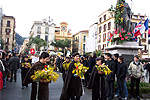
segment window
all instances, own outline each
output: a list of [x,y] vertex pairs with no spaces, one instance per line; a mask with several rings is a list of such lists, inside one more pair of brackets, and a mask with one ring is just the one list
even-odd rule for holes
[[6,46],[6,50],[8,50],[8,46]]
[[76,36],[76,42],[78,40]]
[[39,37],[40,39],[40,35],[36,35]]
[[11,31],[12,30],[7,28],[5,31],[7,36],[8,34],[9,36],[9,34]]
[[37,33],[41,33],[41,28],[42,27],[38,26],[37,31]]
[[6,44],[9,44],[9,38],[6,38]]
[[10,27],[10,21],[7,21],[7,27]]
[[140,19],[144,19],[144,16],[140,16]]
[[110,30],[111,26],[111,22],[109,22],[108,25],[108,30]]
[[99,33],[101,33],[102,27],[100,25],[99,29]]
[[104,33],[106,30],[106,23],[104,26]]
[[60,32],[60,30],[55,30],[55,32]]
[[99,44],[101,41],[101,35],[99,35]]
[[102,18],[100,18],[99,20],[100,24],[102,22]]
[[48,36],[45,36],[45,41],[48,41]]
[[104,33],[103,36],[103,42],[107,41],[106,40],[106,33]]
[[136,15],[133,17],[136,19],[139,17]]
[[98,50],[101,50],[101,45],[99,45],[98,48]]
[[49,32],[49,28],[47,26],[45,29],[45,34],[48,34]]
[[106,19],[106,13],[104,16],[104,22]]
[[84,36],[83,39],[83,41],[86,41],[86,36]]
[[83,44],[83,50],[85,50],[85,44]]
[[106,44],[103,44],[103,50],[106,46]]

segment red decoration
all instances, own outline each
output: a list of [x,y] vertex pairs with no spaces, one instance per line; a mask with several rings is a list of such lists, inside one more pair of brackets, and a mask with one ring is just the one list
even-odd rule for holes
[[35,49],[33,48],[31,48],[30,52],[33,56],[35,53]]
[[47,65],[45,65],[44,68],[47,68]]
[[124,40],[124,38],[121,38],[121,40]]
[[127,35],[125,38],[126,39],[128,39]]

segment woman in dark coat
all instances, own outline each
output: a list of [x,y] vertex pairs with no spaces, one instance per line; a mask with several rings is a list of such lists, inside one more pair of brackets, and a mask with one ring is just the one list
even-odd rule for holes
[[31,66],[31,65],[28,60],[28,56],[24,56],[26,57],[23,57],[23,60],[21,64],[21,71],[22,85],[22,89],[24,89],[24,86],[28,87],[28,84],[24,85],[23,82],[27,73],[28,72],[30,68],[27,66]]
[[96,65],[94,66],[92,71],[91,74],[88,86],[88,88],[92,89],[92,100],[106,100],[105,84],[104,73],[103,72],[99,72],[96,67],[97,66],[101,65],[102,63],[102,58],[96,58]]
[[[37,94],[37,84],[38,84],[37,82],[33,82],[33,80],[31,78],[32,75],[34,75],[34,72],[38,70],[43,70],[45,65],[46,65],[47,62],[49,62],[49,54],[46,52],[42,52],[41,56],[40,57],[40,61],[36,62],[30,69],[27,74],[24,81],[24,85],[31,83],[32,83],[31,98],[30,100],[37,100],[36,98]],[[48,84],[50,83],[44,82],[39,82],[38,91],[38,100],[45,100],[49,100],[49,89]]]
[[71,100],[69,99],[74,100],[80,100],[80,98],[82,95],[82,86],[80,77],[74,76],[74,74],[72,74],[73,69],[75,69],[75,67],[74,63],[77,63],[79,60],[79,53],[74,53],[76,54],[73,54],[74,59],[71,63],[69,67],[69,69],[65,80],[61,95],[60,100]]

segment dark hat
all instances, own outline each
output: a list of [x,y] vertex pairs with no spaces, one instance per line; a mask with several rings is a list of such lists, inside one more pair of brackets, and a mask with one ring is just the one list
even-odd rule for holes
[[112,55],[109,53],[105,53],[105,55],[109,56],[111,59]]
[[119,57],[119,54],[117,53],[113,55],[116,57]]
[[75,54],[74,52],[72,56],[75,57],[77,55],[78,55],[80,54],[76,52]]
[[102,60],[102,58],[98,57],[97,56],[96,61]]

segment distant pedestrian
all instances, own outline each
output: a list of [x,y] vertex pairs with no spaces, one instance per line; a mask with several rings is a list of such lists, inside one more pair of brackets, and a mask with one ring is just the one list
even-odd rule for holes
[[106,64],[112,72],[111,74],[110,72],[110,74],[106,76],[106,97],[109,99],[113,99],[114,97],[114,88],[115,74],[115,69],[116,71],[115,67],[115,63],[113,59],[111,57],[113,56],[109,53],[106,53],[105,56],[107,60]]
[[124,84],[126,76],[127,71],[127,67],[124,61],[123,62],[123,57],[121,56],[119,56],[118,60],[117,73],[116,72],[117,80],[117,84],[119,87],[120,95],[122,100],[126,99],[125,98],[125,88]]
[[136,82],[136,98],[139,100],[140,100],[139,93],[139,88],[140,80],[144,75],[144,71],[143,66],[139,59],[139,56],[137,55],[134,56],[134,61],[131,62],[128,69],[129,76],[131,77],[131,95],[130,99],[132,99],[134,96],[135,98],[134,93],[135,93],[134,90],[134,85]]
[[17,75],[17,70],[18,70],[20,65],[20,61],[18,57],[16,56],[16,52],[15,54],[14,52],[13,57],[10,58],[9,63],[10,68],[11,72],[11,77],[10,82],[12,82],[13,78],[14,75],[14,79],[16,83],[17,81],[17,77],[16,73]]

